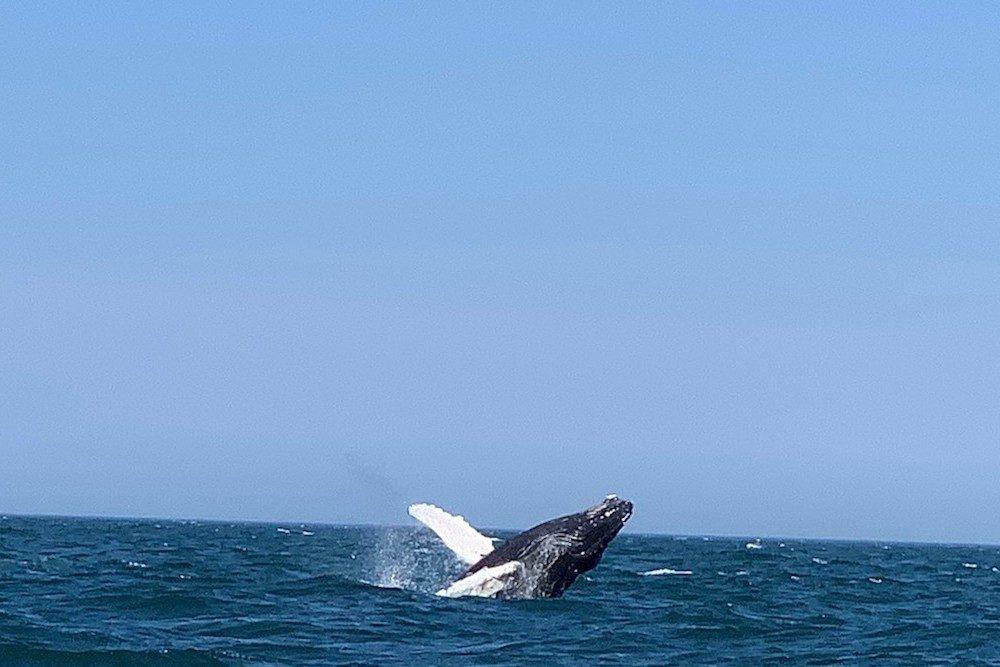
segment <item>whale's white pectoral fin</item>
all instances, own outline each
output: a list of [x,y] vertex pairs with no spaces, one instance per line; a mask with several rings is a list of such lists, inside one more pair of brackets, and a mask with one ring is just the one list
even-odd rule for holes
[[436,533],[445,544],[449,548],[462,560],[469,564],[473,564],[494,550],[493,541],[480,533],[467,522],[463,517],[452,515],[438,507],[430,504],[421,503],[412,505],[408,509],[409,514]]
[[492,597],[504,589],[512,577],[518,572],[522,565],[519,561],[509,561],[498,566],[483,568],[455,582],[446,588],[435,593],[440,596],[451,597],[473,596],[480,597]]

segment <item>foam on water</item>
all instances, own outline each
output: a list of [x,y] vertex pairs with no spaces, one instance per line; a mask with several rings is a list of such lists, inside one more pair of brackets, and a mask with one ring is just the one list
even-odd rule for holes
[[669,568],[661,568],[637,573],[641,576],[653,576],[674,575],[681,576],[692,575],[694,571],[688,570],[677,570]]

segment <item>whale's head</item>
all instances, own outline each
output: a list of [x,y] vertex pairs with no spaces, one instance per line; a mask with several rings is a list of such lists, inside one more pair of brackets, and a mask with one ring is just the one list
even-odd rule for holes
[[581,572],[591,569],[596,566],[609,544],[617,535],[631,516],[633,509],[633,503],[610,494],[604,500],[576,515],[571,515],[572,523],[578,522],[575,532],[579,541],[579,550],[574,550],[570,554],[578,566],[582,566]]
[[578,516],[582,515],[579,530],[588,551],[593,553],[598,550],[602,553],[632,515],[633,507],[632,502],[619,498],[615,495],[609,495],[601,502],[581,512]]
[[558,597],[572,584],[579,575],[596,567],[608,546],[632,515],[632,502],[609,495],[601,502],[580,512],[548,521],[532,528],[502,544],[467,571],[465,576],[485,567],[496,567],[506,562],[517,561],[522,571],[502,593],[502,597]]

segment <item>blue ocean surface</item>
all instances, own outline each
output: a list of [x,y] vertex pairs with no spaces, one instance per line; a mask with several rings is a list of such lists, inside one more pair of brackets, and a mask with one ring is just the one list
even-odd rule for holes
[[0,518],[0,663],[7,665],[154,665],[501,664],[699,664],[784,662],[794,664],[1000,664],[1000,551],[997,547],[658,536],[623,533],[612,543],[599,567],[577,581],[562,600],[443,599],[432,594],[463,569],[429,531],[420,527],[379,527],[22,517]]

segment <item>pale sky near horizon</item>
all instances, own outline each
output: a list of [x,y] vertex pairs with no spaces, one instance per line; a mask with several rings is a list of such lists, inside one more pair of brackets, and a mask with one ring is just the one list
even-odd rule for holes
[[523,527],[619,493],[637,504],[630,529],[648,532],[1000,542],[1000,6],[990,3],[95,3],[12,3],[0,6],[0,494],[0,512],[406,524],[407,502],[434,501],[484,526]]

